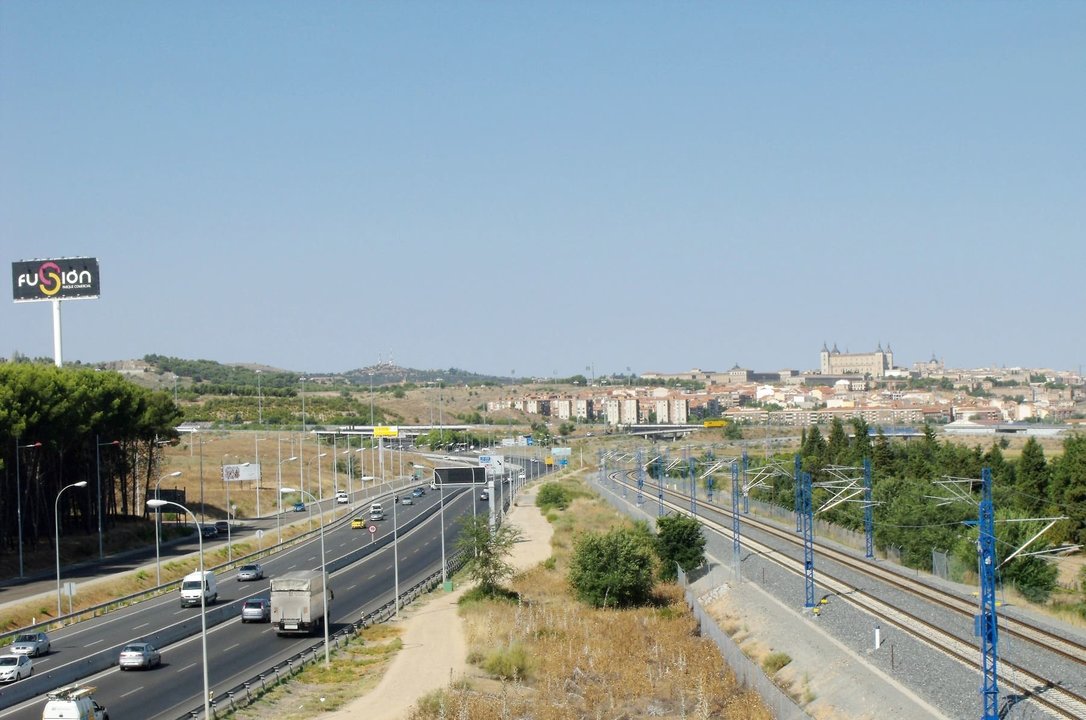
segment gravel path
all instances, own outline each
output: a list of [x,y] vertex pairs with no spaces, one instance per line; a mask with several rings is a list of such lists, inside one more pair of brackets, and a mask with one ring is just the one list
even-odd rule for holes
[[[468,588],[463,586],[450,593],[438,595],[423,605],[410,609],[401,616],[403,649],[397,653],[377,686],[370,692],[357,698],[338,710],[321,715],[336,720],[364,717],[368,720],[401,720],[408,717],[418,699],[431,692],[447,687],[450,682],[462,678],[469,670],[466,660],[467,648],[463,625],[457,611],[457,601]],[[551,554],[550,540],[554,530],[535,505],[535,488],[526,488],[508,514],[506,522],[520,528],[524,539],[515,546],[509,562],[519,571],[527,570],[546,560]]]

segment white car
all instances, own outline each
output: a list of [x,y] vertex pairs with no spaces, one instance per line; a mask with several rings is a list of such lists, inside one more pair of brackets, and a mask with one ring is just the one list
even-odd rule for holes
[[341,491],[336,493],[336,504],[349,504],[350,500],[347,492]]
[[29,656],[23,655],[5,654],[7,655],[0,655],[0,682],[14,682],[31,676],[33,671],[33,663]]
[[10,653],[18,655],[27,655],[35,657],[49,653],[51,645],[49,638],[44,632],[35,632],[31,633],[24,633],[17,636],[10,647]]

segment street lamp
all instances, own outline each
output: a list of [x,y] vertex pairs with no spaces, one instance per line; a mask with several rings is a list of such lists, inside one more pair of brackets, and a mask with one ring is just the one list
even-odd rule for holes
[[282,511],[282,496],[281,467],[284,463],[297,460],[298,456],[292,456],[284,460],[281,457],[281,434],[278,438],[277,459],[277,501],[278,505],[277,520],[277,543],[282,544],[281,527]]
[[[206,612],[206,586],[202,586],[200,595],[201,599],[200,609],[203,668],[203,683],[204,717],[208,719],[212,718],[210,710],[210,695],[208,673]],[[185,506],[175,502],[157,499],[153,499],[146,502],[149,508],[158,509],[166,505],[172,505],[178,507],[190,516],[196,526],[199,545],[199,571],[202,584],[206,582],[204,571],[204,560],[202,540],[203,536],[202,528],[194,513]]]
[[102,516],[102,499],[100,469],[100,448],[104,445],[120,445],[119,441],[116,440],[103,443],[99,441],[99,436],[96,434],[96,462],[97,484],[97,516],[99,548],[99,558],[104,559]]
[[399,619],[400,601],[399,586],[398,563],[398,529],[397,508],[398,504],[394,497],[393,508],[394,538],[393,542],[394,550],[394,586],[395,608],[396,618]]
[[[156,560],[156,586],[161,586],[160,544],[161,524],[161,511],[156,508],[155,519]],[[178,477],[182,474],[181,471],[176,471],[162,476],[155,482],[155,500],[159,500],[159,486],[162,480],[168,477]]]
[[256,516],[259,520],[261,516],[260,509],[260,492],[262,480],[262,473],[259,456],[259,442],[268,439],[267,437],[254,436],[254,461],[258,471],[255,488],[256,498]]
[[77,487],[82,488],[89,484],[84,480],[63,487],[58,493],[55,502],[55,537],[56,557],[57,579],[57,615],[58,619],[62,614],[62,609],[60,573],[59,531],[59,501],[60,497],[64,491],[70,488]]
[[329,635],[329,625],[330,619],[328,611],[328,597],[329,589],[327,585],[327,574],[325,554],[323,512],[317,499],[310,493],[305,490],[283,487],[279,489],[280,495],[297,492],[303,495],[308,495],[312,501],[318,504],[320,527],[321,558],[324,613],[324,620],[323,624],[324,634],[325,667],[330,666]]
[[262,399],[261,370],[257,369],[255,372],[257,376],[258,390],[258,427],[262,425]]
[[[319,500],[323,502],[323,486],[321,476],[321,471],[322,465],[319,459],[327,456],[328,452],[322,452],[307,461],[307,465],[315,460],[317,461],[318,469],[318,492]],[[319,441],[319,435],[318,437],[318,443]]]
[[25,445],[19,445],[16,440],[15,452],[16,460],[16,489],[17,521],[19,541],[19,576],[21,579],[24,575],[22,519],[21,508],[22,504],[21,493],[20,450],[26,448],[39,448],[43,445],[40,441]]

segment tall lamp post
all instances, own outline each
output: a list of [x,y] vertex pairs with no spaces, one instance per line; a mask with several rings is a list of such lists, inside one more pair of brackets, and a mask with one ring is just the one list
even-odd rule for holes
[[320,523],[320,536],[321,556],[324,614],[324,620],[323,624],[324,634],[325,668],[329,666],[330,662],[329,639],[329,625],[330,619],[328,611],[328,599],[329,589],[327,585],[327,570],[326,566],[324,532],[323,512],[319,505],[319,501],[311,493],[304,490],[287,487],[282,487],[279,491],[281,495],[297,492],[303,495],[308,495],[312,502],[317,503]]
[[[161,512],[159,508],[155,508],[155,524],[156,556],[156,585],[161,587],[160,541],[161,529]],[[155,482],[155,500],[159,500],[159,486],[162,480],[168,477],[178,477],[182,474],[181,471],[176,471],[162,476]]]
[[262,480],[262,474],[259,456],[259,442],[268,439],[267,437],[254,436],[254,461],[258,471],[255,489],[256,495],[256,516],[259,520],[261,516],[260,509],[260,492]]
[[[223,461],[221,464],[221,473],[223,482],[225,487],[227,520],[228,563],[232,563],[232,549],[231,534],[232,508],[230,503],[229,488],[231,481],[226,477],[225,466],[225,459],[229,453],[223,455]],[[240,467],[246,467],[250,466],[250,462],[240,463]]]
[[119,445],[120,443],[116,440],[103,443],[99,441],[99,436],[96,434],[96,464],[97,486],[97,515],[99,554],[99,560],[104,558],[103,528],[102,521],[103,516],[102,505],[102,496],[100,466],[100,448],[105,445]]
[[397,508],[398,504],[394,497],[393,508],[394,534],[393,547],[394,545],[394,585],[395,607],[396,618],[399,619],[400,601],[399,586],[398,563],[398,529]]
[[278,511],[276,516],[277,520],[277,543],[282,544],[281,528],[282,510],[282,485],[281,468],[284,463],[297,460],[298,456],[292,456],[286,459],[281,459],[281,435],[278,439],[277,474],[277,501]]
[[16,462],[16,494],[17,516],[17,525],[19,548],[19,578],[24,577],[23,548],[22,517],[21,510],[22,505],[21,486],[20,450],[27,448],[40,448],[43,444],[39,441],[34,443],[24,445],[20,445],[16,442],[15,450]]
[[[206,611],[206,592],[202,589],[200,609],[203,670],[203,684],[204,718],[209,719],[213,717],[210,711],[210,695],[208,670]],[[157,509],[167,505],[172,505],[179,508],[191,517],[197,529],[197,535],[199,543],[199,570],[201,578],[204,579],[204,558],[202,541],[203,531],[194,513],[185,506],[175,502],[157,499],[153,499],[146,502],[148,508]]]
[[261,372],[258,368],[255,372],[257,376],[258,392],[258,427],[262,427],[262,399]]
[[58,493],[55,502],[55,536],[56,558],[57,580],[57,617],[59,618],[62,614],[62,603],[60,565],[59,538],[59,500],[64,491],[70,488],[77,487],[82,488],[89,484],[84,480],[63,487]]
[[323,486],[321,476],[322,463],[320,462],[320,458],[327,456],[328,452],[321,452],[314,457],[310,459],[309,462],[316,460],[318,468],[318,495],[319,501],[323,501]]

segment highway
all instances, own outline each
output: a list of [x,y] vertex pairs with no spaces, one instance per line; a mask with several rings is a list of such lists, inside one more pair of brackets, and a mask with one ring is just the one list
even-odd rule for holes
[[[39,720],[46,690],[65,683],[49,676],[68,677],[74,664],[87,664],[95,656],[109,655],[114,663],[123,643],[143,638],[162,649],[162,666],[150,671],[119,671],[115,665],[80,681],[97,687],[96,699],[108,708],[112,719],[137,718],[166,720],[180,717],[200,704],[203,686],[198,608],[180,608],[177,593],[172,593],[51,633],[53,652],[35,661],[35,676],[0,691],[0,719]],[[208,608],[209,618],[220,612],[228,619],[208,629],[208,664],[211,689],[216,696],[319,641],[318,637],[280,638],[268,624],[241,624],[239,607],[244,599],[268,594],[268,578],[295,569],[320,569],[319,537],[262,560],[266,580],[239,584],[234,570],[219,574],[219,602]],[[369,499],[353,507],[352,512],[326,526],[326,554],[330,568],[342,567],[346,554],[365,555],[360,561],[330,572],[329,584],[335,595],[329,609],[332,632],[392,600],[394,592],[392,544],[380,542],[393,534],[392,493],[378,498],[386,507],[387,520],[371,524],[378,527],[372,552],[365,552],[372,540],[368,531],[350,529],[350,518],[367,512]],[[400,534],[398,546],[400,591],[404,591],[441,566],[439,492],[429,490],[411,506],[396,505],[397,524],[402,528],[416,520],[417,527]],[[488,513],[489,503],[478,500],[477,489],[445,490],[445,554],[453,554],[459,530],[457,518],[473,512]],[[13,690],[34,690],[37,696],[24,702],[11,699]],[[542,464],[527,462],[523,466],[530,478],[547,470]],[[499,491],[493,501],[508,500],[508,492]],[[170,634],[188,636],[171,643]]]

